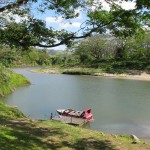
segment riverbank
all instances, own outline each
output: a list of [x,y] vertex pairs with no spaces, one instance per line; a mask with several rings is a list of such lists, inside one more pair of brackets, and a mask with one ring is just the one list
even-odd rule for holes
[[50,68],[46,67],[48,68],[44,68],[33,70],[30,71],[37,73],[41,73],[58,74],[62,74],[79,75],[90,75],[100,77],[115,78],[122,79],[139,80],[150,81],[150,74],[149,74],[144,71],[131,70],[127,70],[123,73],[107,73],[103,70],[101,69],[85,68]]
[[21,75],[16,73],[9,69],[4,67],[5,66],[0,66],[0,97],[8,94],[14,91],[16,87],[20,86],[29,85],[30,83],[30,81],[28,79]]

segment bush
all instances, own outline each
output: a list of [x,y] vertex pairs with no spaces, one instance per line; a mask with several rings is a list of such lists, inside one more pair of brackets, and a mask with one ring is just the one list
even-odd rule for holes
[[11,71],[2,65],[0,63],[0,85],[1,87],[4,83],[5,85],[9,83],[11,79]]
[[146,73],[150,74],[150,66],[149,64],[146,68]]
[[111,66],[113,65],[108,65],[105,69],[106,72],[109,73],[115,73],[115,71],[113,67]]

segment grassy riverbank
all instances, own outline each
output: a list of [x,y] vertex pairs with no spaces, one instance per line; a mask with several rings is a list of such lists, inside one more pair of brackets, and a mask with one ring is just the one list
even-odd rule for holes
[[19,74],[14,73],[13,71],[9,69],[4,67],[5,66],[0,65],[0,96],[3,96],[10,93],[14,91],[16,87],[25,85],[29,85],[30,83],[28,79]]
[[107,71],[106,69],[98,68],[99,69],[93,68],[83,68],[79,67],[65,68],[59,68],[59,67],[57,68],[45,67],[40,69],[34,70],[32,70],[32,72],[41,73],[47,73],[62,74],[79,75],[88,75],[97,76],[113,78],[127,79],[138,80],[145,80],[150,81],[150,73],[148,71],[132,70],[115,70],[112,72]]

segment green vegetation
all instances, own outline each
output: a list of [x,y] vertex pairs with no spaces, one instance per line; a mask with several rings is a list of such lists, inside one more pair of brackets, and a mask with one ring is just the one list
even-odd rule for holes
[[19,67],[24,66],[22,67],[29,66],[46,65],[51,65],[51,58],[46,51],[47,50],[39,50],[32,47],[29,48],[28,51],[23,51],[20,49],[18,49],[14,47],[13,48],[5,46],[0,46],[0,64],[1,62],[4,66],[9,67]]
[[[0,97],[13,91],[18,86],[29,84],[29,81],[20,75],[14,73],[10,70],[4,67],[17,66],[31,66],[42,65],[62,67],[59,71],[56,69],[51,70],[54,72],[58,71],[64,73],[94,75],[101,72],[118,73],[130,70],[143,70],[150,71],[150,47],[149,32],[143,37],[138,37],[137,35],[143,36],[144,27],[149,25],[149,21],[150,15],[149,11],[150,5],[149,1],[143,0],[135,0],[136,9],[126,10],[122,8],[114,1],[106,0],[110,7],[110,11],[103,10],[102,2],[95,4],[95,0],[45,0],[44,2],[39,0],[30,0],[30,5],[28,0],[5,0],[0,6],[0,63],[3,65],[0,65]],[[99,132],[88,130],[67,125],[53,121],[35,121],[27,118],[15,108],[7,106],[0,102],[0,149],[5,150],[12,149],[37,149],[91,149],[108,149],[112,150],[121,149],[138,149],[142,150],[146,149],[150,149],[150,145],[144,144],[142,142],[135,144],[130,136],[109,135]],[[34,11],[40,15],[40,13],[48,12],[54,16],[60,17],[70,22],[80,14],[75,11],[79,9],[84,15],[85,20],[81,24],[80,28],[73,32],[66,30],[57,30],[51,26],[47,26],[45,21],[34,16]],[[88,37],[89,35],[91,37],[77,43],[72,48],[70,52],[66,51],[62,54],[57,54],[53,55],[45,50],[35,49],[35,47],[49,48],[65,44],[66,46],[71,47],[74,39],[79,39]],[[64,70],[64,67],[83,67],[86,69],[68,69]],[[16,18],[20,18],[20,22],[16,22]],[[111,35],[107,36],[108,30]],[[54,10],[54,14],[50,12]]]
[[21,86],[26,84],[27,86],[30,83],[26,78],[21,75],[15,73],[9,69],[5,67],[2,65],[0,65],[0,96],[2,96],[12,92],[14,90],[15,90],[16,87]]
[[72,50],[74,53],[74,55],[78,56],[78,60],[80,65],[93,68],[100,68],[104,70],[109,73],[122,72],[122,71],[131,70],[144,70],[148,72],[150,67],[150,39],[150,33],[148,32],[145,34],[143,34],[137,37],[123,38],[117,38],[110,35],[96,35],[79,42],[79,43],[74,46]]
[[[104,72],[111,73],[121,73],[128,72],[128,70],[139,70],[137,71],[143,70],[149,73],[150,71],[150,33],[148,32],[145,34],[140,34],[139,36],[127,38],[117,38],[111,35],[95,35],[88,38],[84,40],[80,41],[74,43],[74,46],[64,51],[58,51],[42,49],[37,49],[30,47],[26,52],[20,49],[3,46],[0,47],[0,63],[6,66],[38,66],[36,65],[45,66],[57,67],[68,68],[73,67],[89,68],[91,73],[92,68],[99,69]],[[90,74],[83,70],[83,74]],[[75,74],[81,74],[80,72],[78,73]]]
[[111,35],[95,35],[91,37],[81,41],[75,42],[74,46],[64,51],[60,51],[48,50],[45,49],[41,50],[30,47],[27,52],[20,49],[12,48],[4,46],[1,46],[0,51],[0,63],[6,66],[38,66],[36,65],[45,66],[57,67],[68,68],[73,67],[89,68],[93,68],[103,70],[103,72],[112,73],[121,73],[125,72],[129,70],[143,70],[149,73],[150,71],[150,33],[148,32],[145,34],[141,34],[140,36],[124,38],[117,38]]
[[[150,5],[149,1],[143,0],[134,0],[135,8],[131,9],[125,9],[121,7],[121,4],[124,3],[124,0],[120,0],[118,4],[117,1],[106,0],[106,2],[109,6],[110,10],[104,9],[103,5],[103,1],[95,2],[95,0],[58,0],[45,0],[44,3],[39,0],[30,0],[30,5],[28,0],[18,0],[20,1],[12,0],[5,0],[0,6],[0,32],[3,34],[0,34],[0,43],[7,45],[12,46],[20,47],[26,50],[31,46],[38,47],[49,48],[61,45],[63,44],[69,47],[72,43],[74,39],[79,39],[84,38],[96,33],[101,34],[105,34],[109,32],[113,35],[120,37],[125,37],[138,34],[144,31],[144,26],[149,26],[149,13]],[[38,19],[40,18],[36,16],[42,16],[45,12],[51,16],[48,17],[54,18],[54,16],[62,18],[64,22],[74,23],[75,18],[79,17],[80,14],[84,14],[84,18],[81,23],[81,26],[76,29],[71,31],[67,29],[60,29],[50,24],[47,25],[44,18]],[[20,18],[18,20],[15,18]],[[77,11],[80,10],[80,13]]]
[[62,73],[65,74],[69,74],[82,75],[96,75],[100,73],[103,73],[103,70],[101,69],[87,68],[72,68],[68,69],[64,69]]
[[23,114],[16,108],[9,106],[5,105],[4,103],[0,101],[0,122],[8,120],[17,119],[22,119],[27,118],[23,115],[25,114]]
[[122,39],[114,37],[110,35],[96,35],[81,41],[75,43],[74,47],[73,47],[66,51],[62,51],[62,53],[58,55],[59,54],[53,54],[52,56],[50,52],[49,54],[52,59],[51,63],[52,62],[53,62],[50,67],[45,67],[45,69],[40,69],[41,72],[58,73],[70,74],[87,75],[96,75],[102,73],[113,73],[122,74],[122,73],[139,75],[140,73],[144,71],[149,74],[150,72],[150,41],[149,36],[150,38],[150,34],[148,31],[147,33],[135,38],[136,37],[125,38]]

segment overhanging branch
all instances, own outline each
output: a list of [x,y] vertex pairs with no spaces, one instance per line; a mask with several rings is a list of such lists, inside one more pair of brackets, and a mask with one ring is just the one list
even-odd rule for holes
[[72,35],[66,38],[60,42],[55,44],[47,45],[45,45],[38,43],[33,46],[45,47],[43,48],[49,48],[59,46],[66,43],[70,40],[74,39],[78,39],[85,38],[89,36],[99,28],[98,26],[97,28],[90,29],[92,30],[90,31],[84,35],[78,36],[76,36]]
[[30,1],[28,0],[17,0],[17,2],[9,4],[0,8],[0,12],[2,12],[6,10],[11,10],[9,9],[15,8],[27,3],[28,2]]
[[113,18],[111,21],[105,24],[101,24],[97,25],[98,26],[92,29],[87,33],[83,35],[79,36],[75,36],[75,34],[72,35],[64,39],[58,43],[49,45],[45,45],[38,43],[37,43],[33,46],[39,46],[40,47],[47,48],[56,47],[66,43],[71,40],[76,39],[80,39],[85,38],[89,36],[94,32],[98,31],[99,28],[106,26],[115,21],[116,21],[116,18]]

